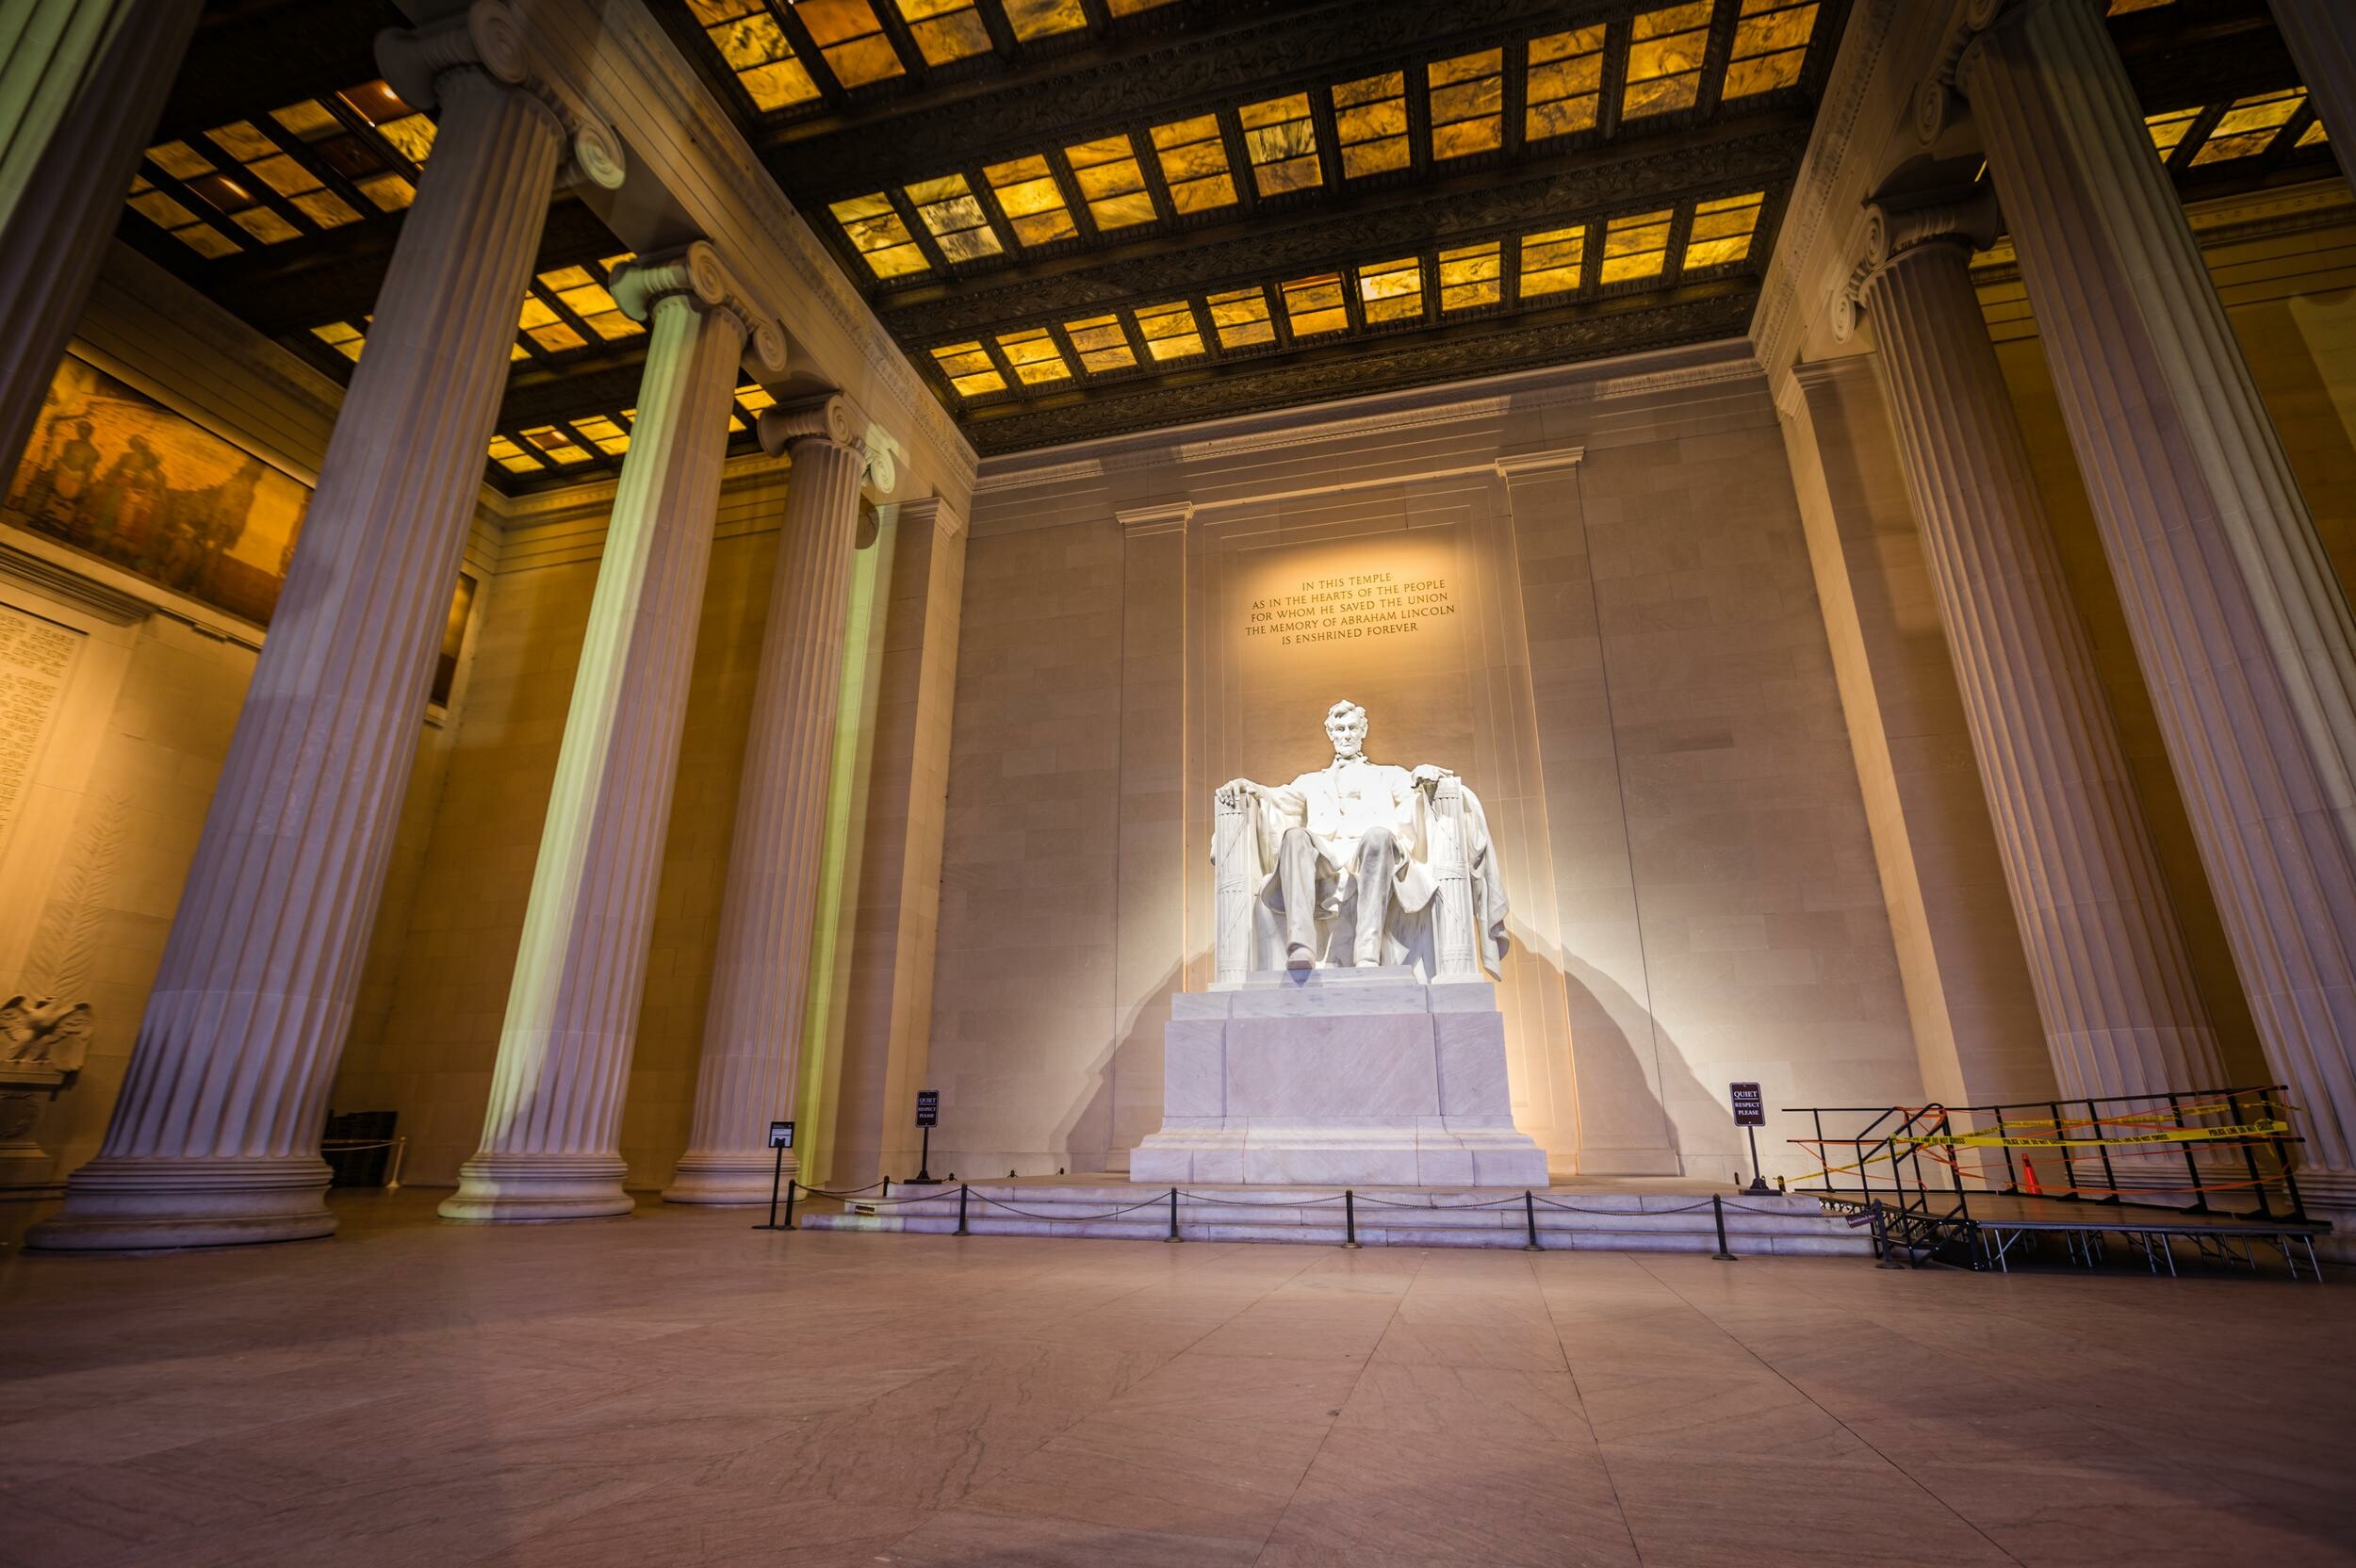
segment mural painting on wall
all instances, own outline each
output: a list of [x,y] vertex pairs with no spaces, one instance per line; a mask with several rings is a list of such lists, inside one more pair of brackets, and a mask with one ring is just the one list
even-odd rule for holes
[[176,592],[255,623],[267,623],[280,591],[309,494],[305,485],[77,358],[63,360],[0,512],[8,520],[63,541]]

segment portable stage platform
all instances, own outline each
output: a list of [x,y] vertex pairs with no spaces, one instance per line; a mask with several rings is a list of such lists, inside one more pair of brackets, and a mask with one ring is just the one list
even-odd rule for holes
[[[1885,1267],[1935,1264],[2003,1271],[2059,1250],[2066,1264],[2092,1269],[2107,1262],[2113,1242],[2151,1274],[2177,1275],[2181,1245],[2194,1264],[2258,1271],[2261,1257],[2279,1251],[2292,1278],[2323,1279],[2314,1242],[2332,1228],[2307,1216],[2297,1185],[2293,1114],[2279,1085],[1998,1106],[1788,1107],[1785,1114],[1809,1117],[1812,1135],[1789,1140],[1814,1152],[1822,1169],[1807,1191],[1868,1227]],[[1853,1136],[1825,1131],[1860,1116],[1869,1119]]]

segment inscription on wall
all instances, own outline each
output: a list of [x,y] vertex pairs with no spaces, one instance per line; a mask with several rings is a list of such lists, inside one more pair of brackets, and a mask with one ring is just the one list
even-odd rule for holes
[[1245,638],[1261,640],[1258,645],[1301,646],[1415,636],[1431,622],[1456,614],[1456,606],[1446,576],[1416,576],[1392,571],[1365,571],[1301,579],[1294,592],[1250,600],[1243,628]]
[[0,841],[4,841],[13,825],[60,702],[74,656],[83,641],[81,632],[0,603]]

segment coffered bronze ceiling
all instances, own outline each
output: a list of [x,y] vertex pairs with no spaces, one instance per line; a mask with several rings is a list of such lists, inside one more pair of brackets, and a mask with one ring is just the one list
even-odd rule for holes
[[[1746,326],[1851,7],[1849,0],[646,0],[848,275],[984,453],[1740,334]],[[374,297],[434,131],[378,78],[369,41],[404,19],[386,0],[222,0],[211,7],[127,203],[123,237],[258,328],[340,378],[364,352]],[[2331,157],[2262,0],[2111,0],[2112,26],[2150,119],[2155,149],[2189,196],[2328,172]],[[512,491],[611,468],[628,448],[643,339],[606,286],[628,251],[577,201],[554,202],[518,332],[490,478]],[[734,415],[740,443],[768,394],[747,384]]]

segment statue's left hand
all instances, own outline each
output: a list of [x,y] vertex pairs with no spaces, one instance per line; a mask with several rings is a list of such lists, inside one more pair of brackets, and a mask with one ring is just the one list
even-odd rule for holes
[[1427,763],[1414,768],[1412,776],[1417,785],[1428,788],[1433,786],[1443,778],[1456,776],[1452,770]]

